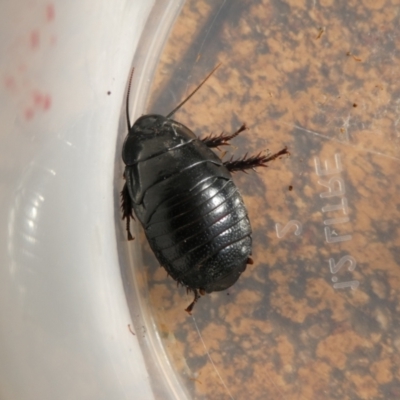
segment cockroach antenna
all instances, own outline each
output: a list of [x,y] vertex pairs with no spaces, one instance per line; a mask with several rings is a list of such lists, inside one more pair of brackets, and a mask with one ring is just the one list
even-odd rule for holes
[[192,93],[188,96],[175,108],[165,117],[168,118],[172,117],[175,112],[177,111],[191,98],[202,86],[211,76],[219,67],[221,64],[221,63],[217,65],[206,77],[196,88]]

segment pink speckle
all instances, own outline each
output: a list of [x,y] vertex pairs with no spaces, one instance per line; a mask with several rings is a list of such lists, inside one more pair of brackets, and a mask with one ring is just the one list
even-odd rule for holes
[[44,97],[43,104],[43,110],[48,110],[50,108],[51,104],[51,99],[50,95],[46,94]]
[[51,104],[51,98],[49,94],[45,94],[40,92],[41,91],[35,90],[32,95],[35,108],[39,108],[44,111],[46,111],[50,108]]
[[39,31],[37,30],[33,30],[30,35],[30,44],[33,49],[37,48],[39,45]]
[[33,99],[34,103],[36,106],[40,106],[43,102],[44,98],[43,93],[42,95],[39,91],[35,91],[33,94]]
[[54,4],[48,4],[46,8],[46,18],[48,22],[53,21],[55,17],[55,13]]
[[34,112],[32,108],[29,107],[25,109],[25,113],[24,113],[26,121],[27,120],[31,120],[33,118],[34,114]]
[[14,77],[10,76],[6,76],[4,80],[4,84],[6,88],[6,89],[10,90],[10,91],[15,89],[16,87],[16,83]]

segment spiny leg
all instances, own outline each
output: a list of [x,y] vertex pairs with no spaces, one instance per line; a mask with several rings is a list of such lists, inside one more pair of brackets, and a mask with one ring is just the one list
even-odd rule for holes
[[190,314],[192,314],[191,313],[196,302],[197,302],[200,297],[200,294],[205,294],[204,293],[204,291],[200,289],[200,293],[199,295],[199,291],[196,289],[192,289],[194,293],[194,299],[185,310],[187,312]]
[[238,130],[232,134],[231,135],[227,135],[223,132],[219,135],[215,135],[211,134],[200,140],[207,146],[207,147],[212,148],[230,144],[228,142],[232,139],[238,135],[243,131],[247,129],[246,125],[242,124]]
[[225,167],[231,172],[240,171],[244,171],[248,169],[254,169],[257,167],[267,167],[267,163],[281,156],[286,154],[290,154],[287,149],[287,146],[285,148],[276,153],[272,155],[263,155],[261,152],[256,155],[252,156],[247,156],[247,154],[241,158],[237,160],[231,160],[224,162]]
[[122,217],[123,220],[126,219],[126,223],[127,237],[129,241],[134,239],[130,231],[130,219],[134,219],[132,212],[132,202],[129,193],[128,188],[126,182],[121,192],[121,207],[123,216]]

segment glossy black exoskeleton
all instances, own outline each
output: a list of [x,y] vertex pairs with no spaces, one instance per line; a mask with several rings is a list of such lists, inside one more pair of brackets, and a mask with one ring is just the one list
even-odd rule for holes
[[231,172],[263,166],[268,162],[288,152],[286,148],[273,155],[267,156],[260,154],[235,160],[223,161],[210,149],[227,144],[233,138],[247,128],[243,125],[234,133],[230,135],[221,134],[200,139],[189,129],[180,123],[171,119],[172,115],[202,86],[215,70],[217,66],[191,94],[170,113],[166,117],[154,114],[141,116],[131,127],[129,115],[129,85],[126,103],[126,117],[129,131],[123,146],[122,157],[126,166],[124,176],[126,182],[121,193],[123,218],[126,222],[128,240],[133,240],[130,230],[130,220],[133,216],[132,211],[142,224],[150,246],[158,260],[172,278],[189,290],[194,292],[194,300],[185,310],[190,313],[200,294],[224,290],[233,285],[252,261],[250,257],[252,249],[251,226],[243,200],[232,179]]

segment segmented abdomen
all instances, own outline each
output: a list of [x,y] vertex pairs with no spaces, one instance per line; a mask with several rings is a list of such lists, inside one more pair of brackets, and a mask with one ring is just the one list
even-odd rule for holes
[[[232,285],[245,268],[248,257],[251,252],[251,228],[244,203],[229,173],[214,153],[207,149],[213,156],[200,162],[192,162],[188,159],[187,165],[182,168],[182,158],[178,169],[164,177],[158,178],[156,182],[145,189],[142,194],[142,204],[134,207],[137,214],[142,223],[150,245],[160,263],[174,279],[190,288],[197,288],[209,291],[224,289],[214,285],[219,279],[234,273],[237,278],[233,280]],[[163,169],[171,172],[171,164]]]

